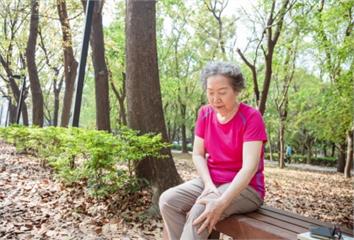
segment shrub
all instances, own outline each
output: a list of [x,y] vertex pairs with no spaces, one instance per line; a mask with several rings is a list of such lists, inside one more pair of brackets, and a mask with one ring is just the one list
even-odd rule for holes
[[[14,144],[19,152],[31,153],[36,155],[45,164],[49,164],[55,171],[62,181],[69,184],[77,181],[86,180],[88,185],[89,191],[96,196],[104,196],[129,183],[132,189],[136,188],[137,182],[133,168],[133,162],[149,157],[163,158],[159,151],[170,145],[163,143],[160,135],[146,134],[140,135],[135,131],[122,126],[115,135],[102,131],[73,128],[47,127],[46,128],[26,127],[15,125],[10,126],[12,127],[0,128],[0,137],[9,143]],[[127,164],[128,170],[123,170],[118,168],[118,164]]]

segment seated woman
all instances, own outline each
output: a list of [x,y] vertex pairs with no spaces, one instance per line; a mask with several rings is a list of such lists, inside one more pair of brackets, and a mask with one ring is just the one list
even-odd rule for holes
[[195,139],[193,149],[193,161],[197,170],[199,177],[167,190],[160,197],[160,209],[168,235],[171,240],[181,239],[185,240],[198,239],[206,239],[217,222],[233,214],[240,214],[253,211],[262,205],[265,193],[263,168],[264,164],[263,158],[264,152],[264,145],[267,139],[264,121],[259,111],[241,102],[238,98],[241,91],[244,87],[244,79],[238,66],[224,62],[210,62],[202,71],[201,78],[209,104],[201,107],[195,127]]

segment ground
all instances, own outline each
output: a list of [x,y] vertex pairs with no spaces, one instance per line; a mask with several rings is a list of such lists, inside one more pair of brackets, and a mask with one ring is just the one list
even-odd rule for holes
[[[127,194],[120,192],[109,197],[101,200],[90,197],[85,190],[83,182],[72,186],[65,186],[55,179],[50,169],[41,167],[39,161],[32,156],[16,154],[13,147],[0,142],[0,239],[125,239],[161,239],[162,227],[161,219],[152,219],[143,214],[151,202],[151,193],[148,188],[135,193]],[[278,169],[275,163],[267,162],[265,169],[267,192],[265,204],[324,221],[342,225],[353,229],[352,180],[344,178],[342,174],[335,173],[333,169],[311,168],[310,172],[306,166],[292,166],[285,170]],[[189,154],[173,153],[177,168],[184,181],[193,178],[196,174]]]

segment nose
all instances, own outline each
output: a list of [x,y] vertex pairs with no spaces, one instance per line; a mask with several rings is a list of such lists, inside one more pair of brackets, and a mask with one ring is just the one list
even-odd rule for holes
[[221,102],[221,98],[217,96],[216,96],[214,100],[215,103],[220,103]]

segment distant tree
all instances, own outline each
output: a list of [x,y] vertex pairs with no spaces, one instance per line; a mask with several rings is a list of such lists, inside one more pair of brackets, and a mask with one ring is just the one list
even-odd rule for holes
[[[143,133],[151,132],[156,133],[161,133],[165,141],[168,141],[163,112],[160,89],[158,66],[156,43],[156,28],[155,7],[156,1],[152,0],[143,1],[137,0],[128,0],[127,5],[126,28],[126,69],[127,79],[126,83],[128,111],[128,126],[134,129],[139,130]],[[152,210],[158,210],[158,198],[163,191],[181,182],[181,179],[178,174],[169,149],[166,149],[161,152],[169,156],[164,159],[157,159],[147,158],[140,161],[135,165],[137,176],[147,179],[152,184],[153,194],[153,206]]]
[[68,17],[67,9],[66,4],[66,0],[57,0],[57,7],[62,33],[62,45],[64,57],[63,56],[64,62],[64,71],[65,87],[64,96],[60,126],[64,127],[68,126],[71,115],[71,110],[75,85],[75,82],[77,73],[78,63],[75,58],[74,55],[72,38],[71,29]]
[[348,2],[343,2],[333,3],[329,1],[321,0],[317,6],[316,10],[312,12],[313,18],[309,25],[314,34],[316,42],[315,46],[318,52],[316,56],[321,67],[321,74],[324,81],[327,81],[327,88],[322,95],[323,102],[321,105],[323,109],[319,109],[317,113],[321,126],[318,130],[319,134],[326,134],[322,137],[327,140],[334,141],[338,150],[338,154],[337,171],[344,173],[346,162],[354,157],[346,154],[351,152],[348,142],[352,141],[352,135],[353,121],[352,117],[354,113],[352,105],[354,98],[352,90],[353,82],[353,70],[354,68],[353,57],[354,52],[352,47],[354,43],[352,32],[354,24],[353,17],[353,5]]
[[107,63],[109,67],[109,82],[113,93],[110,100],[111,102],[111,114],[113,128],[119,125],[127,125],[126,98],[126,91],[125,84],[126,80],[125,67],[125,34],[124,30],[125,12],[125,3],[119,0],[116,6],[117,16],[113,22],[107,27],[105,27],[105,42]]
[[[108,73],[107,66],[105,58],[105,47],[103,31],[102,18],[102,10],[104,1],[96,1],[94,6],[92,24],[92,29],[90,39],[90,43],[92,50],[92,59],[95,75],[95,85],[96,107],[96,129],[101,130],[111,131],[110,122],[109,90],[108,77]],[[81,0],[86,12],[86,0]]]
[[[0,71],[0,77],[6,84],[6,94],[4,90],[3,95],[8,95],[13,96],[9,120],[13,124],[16,120],[16,105],[18,104],[20,93],[19,82],[23,80],[17,81],[13,75],[24,74],[25,65],[23,58],[22,49],[18,49],[18,38],[22,30],[26,28],[25,24],[28,14],[23,12],[22,9],[28,6],[28,3],[24,3],[19,0],[16,1],[2,2],[0,9],[1,13],[0,13],[2,25],[0,36],[0,63],[4,70],[4,72]],[[24,98],[23,100],[22,111],[22,119],[24,125],[28,125],[28,114],[27,105]],[[20,66],[13,64],[15,62],[21,62]]]
[[43,125],[44,114],[43,111],[43,96],[38,75],[35,56],[37,41],[38,32],[39,16],[39,0],[31,0],[31,9],[30,28],[26,51],[27,67],[30,83],[30,87],[32,95],[32,120],[33,124],[42,127]]
[[[59,113],[60,97],[60,92],[61,92],[64,80],[64,75],[61,74],[61,70],[63,66],[63,64],[57,65],[51,61],[53,54],[54,53],[49,53],[49,51],[46,46],[42,32],[41,28],[39,31],[39,36],[40,40],[39,45],[43,51],[46,65],[49,67],[52,72],[51,76],[53,81],[52,85],[53,89],[53,93],[48,93],[50,94],[54,94],[54,102],[53,117],[49,119],[53,126],[58,126]],[[51,113],[51,110],[49,106],[48,108],[49,103],[43,102],[46,107],[49,116],[50,115],[51,116],[50,111]]]
[[[252,61],[248,60],[242,51],[239,48],[237,51],[241,58],[244,62],[250,69],[252,71],[254,92],[256,98],[256,102],[260,112],[264,114],[266,108],[266,104],[271,81],[272,77],[273,69],[273,59],[276,45],[283,30],[284,20],[286,15],[289,11],[295,4],[296,0],[282,0],[280,4],[275,0],[273,0],[267,13],[268,16],[266,22],[264,22],[263,30],[260,38],[250,40],[253,42],[257,42],[256,47],[253,59]],[[256,65],[258,56],[260,49],[262,50],[264,58],[264,78],[263,83],[262,92],[260,92],[260,83],[258,78],[257,67]],[[264,2],[264,6],[266,7],[269,5]]]

